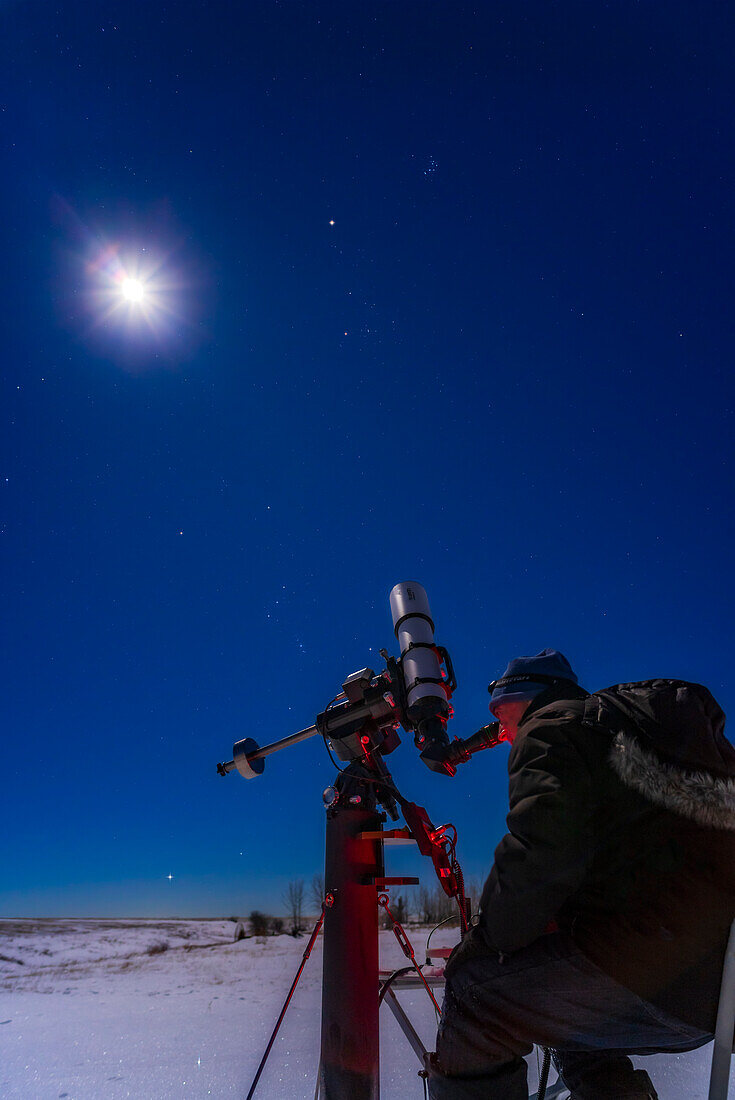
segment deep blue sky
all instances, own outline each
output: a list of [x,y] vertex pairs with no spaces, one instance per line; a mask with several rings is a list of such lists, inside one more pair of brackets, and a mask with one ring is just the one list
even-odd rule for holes
[[[323,836],[322,790],[334,773],[317,740],[270,759],[259,782],[215,775],[235,740],[249,733],[264,744],[310,724],[350,672],[394,647],[387,592],[400,579],[423,582],[460,680],[452,732],[463,737],[488,720],[486,685],[513,656],[551,646],[564,650],[587,688],[669,674],[705,683],[732,710],[733,508],[733,18],[727,5],[620,3],[355,3],[24,2],[0,5],[2,316],[3,779],[0,818],[0,915],[220,915],[278,906],[285,882],[321,869]],[[407,737],[389,762],[403,792],[458,828],[467,875],[485,875],[504,825],[507,749],[481,755],[452,781],[428,773]],[[115,255],[121,270],[154,263],[160,309],[150,322],[103,299]],[[407,869],[411,858],[391,852],[390,868]]]

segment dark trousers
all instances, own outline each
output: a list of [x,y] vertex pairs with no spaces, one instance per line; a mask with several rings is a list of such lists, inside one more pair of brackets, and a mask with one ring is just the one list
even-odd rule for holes
[[611,979],[582,954],[567,934],[559,932],[547,935],[510,956],[476,955],[449,964],[442,1016],[437,1037],[437,1060],[431,1071],[429,1089],[432,1100],[528,1100],[525,1057],[536,1044],[554,1048],[557,1068],[575,1098],[596,1100],[641,1095],[628,1054],[674,1053],[699,1047],[713,1038],[655,1008]]

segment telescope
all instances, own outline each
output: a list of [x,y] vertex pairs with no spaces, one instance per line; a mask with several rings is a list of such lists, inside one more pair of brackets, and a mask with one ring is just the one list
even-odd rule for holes
[[379,653],[386,663],[386,669],[377,675],[368,667],[353,673],[342,683],[342,690],[316,718],[313,725],[261,748],[253,738],[247,737],[233,744],[233,759],[216,765],[220,776],[236,769],[244,778],[253,779],[263,774],[266,757],[319,734],[339,759],[346,761],[364,758],[369,765],[381,769],[380,758],[392,752],[401,743],[397,731],[399,726],[412,734],[422,760],[433,771],[454,777],[458,763],[466,763],[475,752],[500,744],[499,722],[492,722],[464,740],[457,738],[450,742],[445,728],[453,712],[449,701],[457,686],[453,665],[447,649],[434,643],[434,624],[425,590],[417,583],[397,584],[389,594],[394,630],[402,653],[397,660],[382,648]]
[[[424,1048],[389,986],[396,974],[380,987],[378,964],[378,904],[392,917],[395,935],[433,1001],[433,997],[402,929],[389,912],[387,888],[419,883],[417,878],[390,878],[385,875],[384,844],[417,843],[420,853],[431,858],[442,890],[457,901],[462,932],[468,929],[470,916],[462,874],[455,852],[456,832],[451,824],[435,828],[424,807],[404,799],[395,784],[384,759],[400,745],[399,728],[411,734],[424,764],[434,772],[450,776],[475,753],[503,741],[496,721],[463,740],[447,738],[447,724],[453,713],[450,701],[457,684],[449,652],[434,640],[435,629],[426,592],[419,583],[398,583],[390,593],[391,614],[400,654],[397,658],[380,649],[386,668],[378,674],[368,666],[346,677],[340,692],[307,728],[262,747],[250,736],[234,743],[232,759],[216,766],[220,776],[235,770],[249,780],[263,775],[266,757],[314,736],[321,736],[330,754],[346,764],[323,793],[326,815],[325,895],[320,916],[247,1098],[251,1098],[308,955],[324,922],[321,1055],[317,1095],[324,1100],[379,1100],[379,1005],[385,999],[418,1054]],[[407,828],[384,830],[386,815],[396,822],[402,813]]]

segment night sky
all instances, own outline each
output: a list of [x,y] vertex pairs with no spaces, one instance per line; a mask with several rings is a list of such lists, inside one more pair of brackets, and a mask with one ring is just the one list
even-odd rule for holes
[[[733,710],[733,164],[735,27],[729,5],[621,3],[210,2],[5,0],[0,6],[2,421],[2,796],[0,804],[0,915],[224,915],[279,909],[285,883],[322,869],[324,789],[335,773],[318,739],[269,759],[259,781],[217,777],[215,767],[246,734],[265,744],[311,724],[349,673],[396,649],[387,595],[397,581],[422,582],[459,679],[450,733],[464,737],[489,720],[486,686],[514,655],[561,648],[588,689],[664,675],[707,683],[725,710]],[[485,876],[505,823],[507,747],[479,755],[452,780],[429,773],[407,735],[388,763],[405,795],[456,826],[466,875]],[[401,849],[387,853],[394,874],[419,865]],[[143,302],[123,299],[125,278],[143,283]]]

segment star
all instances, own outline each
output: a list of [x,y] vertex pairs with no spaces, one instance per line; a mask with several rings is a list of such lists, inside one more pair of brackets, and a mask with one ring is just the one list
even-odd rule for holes
[[169,881],[173,880],[173,878],[174,876],[170,873],[166,876]]

